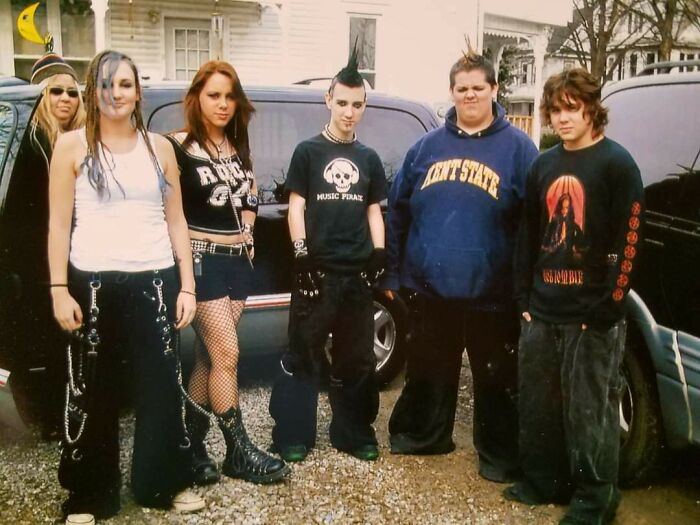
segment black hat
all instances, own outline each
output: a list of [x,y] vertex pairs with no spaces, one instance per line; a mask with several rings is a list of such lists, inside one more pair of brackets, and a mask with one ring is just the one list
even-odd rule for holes
[[54,53],[47,53],[37,60],[32,67],[31,76],[31,84],[38,84],[50,77],[57,74],[68,74],[78,81],[77,74],[73,68],[60,56]]

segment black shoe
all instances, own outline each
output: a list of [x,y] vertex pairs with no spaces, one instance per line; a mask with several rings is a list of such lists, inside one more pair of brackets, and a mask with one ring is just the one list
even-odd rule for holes
[[208,454],[204,440],[209,429],[210,425],[210,419],[206,413],[206,408],[199,405],[193,407],[187,402],[186,409],[186,424],[192,449],[191,482],[195,485],[202,486],[218,482],[220,479],[220,474],[214,461]]
[[480,465],[478,473],[480,477],[492,482],[501,483],[514,483],[521,478],[520,471],[519,469],[500,469],[492,466]]
[[356,458],[365,461],[373,461],[377,460],[379,456],[379,452],[377,446],[373,444],[366,444],[351,450],[350,454]]
[[505,499],[529,505],[540,505],[546,503],[527,482],[518,482],[504,489],[502,493]]
[[226,457],[222,466],[222,473],[229,477],[242,479],[260,484],[267,484],[281,480],[291,472],[285,462],[266,453],[255,446],[248,437],[243,425],[240,408],[231,408],[225,413],[217,417],[219,426],[222,430],[227,447]]

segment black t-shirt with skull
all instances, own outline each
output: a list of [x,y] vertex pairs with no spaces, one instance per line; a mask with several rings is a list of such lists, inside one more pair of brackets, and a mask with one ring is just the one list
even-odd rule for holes
[[378,203],[386,197],[386,185],[384,168],[378,155],[374,150],[356,141],[349,144],[340,144],[329,141],[322,134],[297,144],[287,174],[285,190],[298,194],[306,200],[305,223],[307,243],[311,257],[320,268],[340,272],[359,272],[366,264],[373,250],[366,210],[370,204]]

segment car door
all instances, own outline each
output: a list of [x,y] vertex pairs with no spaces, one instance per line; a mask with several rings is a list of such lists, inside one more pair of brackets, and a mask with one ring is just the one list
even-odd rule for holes
[[700,263],[700,138],[697,124],[700,120],[700,82],[680,77],[667,83],[660,82],[614,93],[605,101],[610,107],[610,124],[605,133],[623,144],[639,164],[645,186],[646,214],[645,232],[646,238],[641,266],[641,277],[633,285],[651,311],[663,340],[663,351],[653,355],[659,382],[677,382],[681,388],[659,388],[667,428],[683,428],[682,440],[700,443],[700,279],[696,276]]

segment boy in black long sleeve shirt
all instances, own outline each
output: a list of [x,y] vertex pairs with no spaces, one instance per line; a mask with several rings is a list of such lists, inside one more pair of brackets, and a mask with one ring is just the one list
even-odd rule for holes
[[640,243],[642,184],[637,166],[625,148],[602,135],[608,112],[600,105],[600,87],[587,71],[576,68],[551,77],[545,84],[542,108],[543,116],[561,137],[563,143],[541,154],[532,166],[527,183],[524,212],[516,255],[516,298],[522,317],[519,364],[520,453],[524,479],[504,491],[507,498],[531,504],[570,500],[570,507],[560,524],[600,524],[612,521],[621,496],[617,487],[619,444],[619,399],[621,387],[620,364],[623,356],[625,335],[624,302]]

